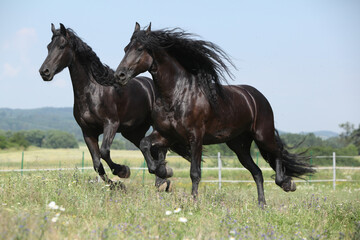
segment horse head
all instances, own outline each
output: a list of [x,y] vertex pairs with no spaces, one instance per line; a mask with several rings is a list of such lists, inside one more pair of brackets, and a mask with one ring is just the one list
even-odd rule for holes
[[50,81],[53,79],[54,75],[62,71],[66,67],[70,65],[73,58],[73,51],[69,39],[69,35],[64,25],[60,23],[60,29],[56,30],[53,24],[51,24],[51,30],[53,34],[51,42],[47,46],[48,51],[48,55],[39,70],[40,74],[44,81]]
[[124,85],[131,79],[141,73],[145,72],[149,70],[153,64],[153,57],[151,56],[150,49],[146,47],[146,37],[150,36],[151,30],[151,22],[146,31],[140,29],[140,24],[136,23],[135,29],[131,39],[130,43],[124,48],[125,54],[115,73],[116,80],[119,84]]

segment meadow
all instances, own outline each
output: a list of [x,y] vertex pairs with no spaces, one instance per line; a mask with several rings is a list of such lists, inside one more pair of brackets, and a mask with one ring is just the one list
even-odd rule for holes
[[[73,150],[54,150],[30,149],[24,153],[24,168],[67,167],[71,170],[31,172],[0,172],[0,239],[360,239],[360,182],[337,182],[336,190],[332,190],[332,183],[298,183],[297,192],[285,193],[273,183],[265,183],[265,195],[268,205],[263,209],[258,207],[255,183],[223,183],[221,190],[216,183],[200,183],[199,197],[196,201],[190,196],[191,184],[189,176],[189,163],[177,157],[169,157],[169,165],[175,169],[173,178],[174,188],[172,193],[158,192],[154,186],[154,177],[143,170],[133,170],[130,178],[123,181],[128,190],[110,190],[109,186],[96,180],[96,174],[92,169],[83,171],[78,169],[81,165],[83,149]],[[139,151],[112,151],[114,161],[127,164],[134,168],[143,165],[143,159]],[[14,151],[1,151],[0,156],[0,169],[13,169],[18,168],[23,153]],[[222,171],[223,179],[252,179],[249,171]],[[360,172],[351,170],[338,170],[339,178],[360,180]],[[203,171],[203,179],[217,179],[217,171]],[[331,178],[332,171],[323,170],[312,178]],[[84,153],[85,166],[92,166],[90,158],[85,148]],[[205,159],[204,167],[215,165],[217,160]],[[272,171],[264,171],[265,180],[271,180]],[[236,163],[235,159],[227,159],[229,166]],[[108,171],[109,175],[115,180],[119,180]],[[260,158],[259,165],[265,164]]]

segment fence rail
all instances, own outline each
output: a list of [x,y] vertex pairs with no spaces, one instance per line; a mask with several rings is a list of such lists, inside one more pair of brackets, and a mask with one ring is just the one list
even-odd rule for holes
[[[337,156],[334,151],[332,156],[316,156],[312,158],[319,158],[317,159],[326,158],[332,158],[332,166],[326,167],[315,167],[316,170],[333,170],[333,179],[325,179],[311,180],[313,179],[305,180],[293,180],[296,182],[333,182],[333,189],[336,190],[336,182],[354,182],[357,180],[339,179],[336,178],[336,170],[353,170],[357,171],[360,170],[360,167],[336,167],[336,158],[353,158],[353,156]],[[219,152],[217,157],[218,161],[218,167],[203,167],[202,170],[214,171],[217,170],[218,172],[218,180],[201,180],[201,182],[214,183],[219,183],[219,188],[221,188],[222,183],[253,183],[253,180],[228,180],[222,179],[222,171],[226,170],[227,171],[249,171],[245,168],[222,167],[222,162],[220,153]],[[63,168],[29,169],[23,169],[23,158],[21,164],[22,169],[0,169],[0,173],[3,172],[28,172],[45,171],[74,170],[74,168]],[[93,167],[84,167],[83,161],[85,160],[83,156],[82,163],[82,167],[76,168],[82,171],[89,170],[93,169]],[[132,167],[129,169],[136,170],[146,170],[149,168],[143,167]],[[268,171],[274,169],[267,167],[260,169],[263,171]],[[180,169],[174,169],[177,170],[188,170],[188,168],[182,168]],[[266,180],[263,182],[273,182],[273,180]]]

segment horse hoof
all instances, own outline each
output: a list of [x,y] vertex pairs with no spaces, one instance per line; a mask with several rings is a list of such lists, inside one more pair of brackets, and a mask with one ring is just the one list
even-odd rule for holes
[[291,184],[290,191],[294,192],[295,190],[296,192],[296,183],[293,181],[291,181]]
[[265,209],[266,203],[265,201],[259,201],[258,203],[260,208],[263,209]]
[[294,181],[292,180],[290,180],[282,184],[282,189],[286,192],[290,192],[288,191],[294,192],[296,189],[296,185]]
[[124,170],[119,172],[117,175],[121,178],[129,178],[131,174],[130,168],[129,167],[124,165],[125,170],[124,168]]
[[169,178],[173,176],[173,172],[172,168],[170,168],[164,165],[160,165],[156,170],[155,173],[157,177],[164,179]]
[[167,186],[165,191],[168,192],[172,192],[173,188],[173,183],[169,180],[167,180]]
[[173,172],[172,168],[166,166],[166,178],[169,178],[173,176]]

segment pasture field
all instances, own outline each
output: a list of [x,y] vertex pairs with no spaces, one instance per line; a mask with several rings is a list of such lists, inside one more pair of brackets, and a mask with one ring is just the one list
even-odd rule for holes
[[[57,167],[60,158],[61,167],[71,167],[71,170],[32,172],[18,172],[0,173],[0,239],[360,239],[360,182],[337,182],[336,190],[332,190],[332,183],[298,183],[297,192],[285,193],[273,183],[264,183],[267,206],[263,209],[258,207],[255,183],[223,183],[221,191],[216,183],[200,183],[198,200],[194,201],[190,194],[191,186],[188,164],[185,160],[174,158],[168,161],[171,168],[182,168],[174,171],[174,189],[172,193],[158,192],[154,186],[154,177],[142,170],[133,170],[130,178],[123,181],[127,188],[126,192],[119,190],[112,190],[102,182],[96,182],[96,173],[92,170],[81,171],[75,167],[81,165],[81,155],[71,150],[47,150],[48,158],[43,163],[41,150],[35,148],[24,153],[30,167],[41,168],[46,166]],[[139,167],[144,161],[139,151],[125,152],[112,151],[113,160],[119,163],[129,162],[131,167]],[[21,153],[9,152],[0,152],[1,169],[16,169],[20,160],[14,160],[14,167],[10,164],[13,154],[21,159]],[[248,171],[222,171],[223,179],[253,179]],[[351,170],[338,170],[339,178],[360,180],[360,172]],[[217,179],[217,171],[203,171],[203,179]],[[323,170],[312,178],[331,178],[332,171]],[[264,171],[265,179],[271,180],[272,171]],[[213,164],[211,159],[205,162],[204,166]],[[35,158],[31,163],[32,150]],[[86,162],[86,166],[91,166],[91,162]]]

